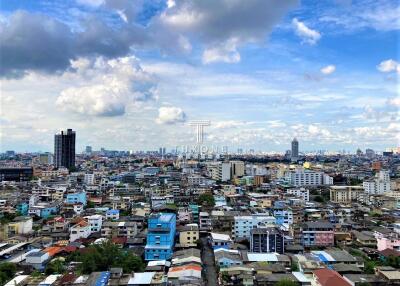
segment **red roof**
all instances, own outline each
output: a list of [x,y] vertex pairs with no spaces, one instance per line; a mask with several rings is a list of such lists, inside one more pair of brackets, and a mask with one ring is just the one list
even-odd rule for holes
[[78,248],[76,246],[69,245],[65,247],[64,250],[66,252],[70,252],[68,253],[75,252]]
[[116,238],[112,238],[112,242],[116,244],[122,244],[122,245],[126,244],[127,238],[128,237],[114,237]]
[[393,256],[398,257],[400,256],[400,252],[393,249],[390,249],[388,248],[386,249],[378,252],[382,255],[386,257]]
[[332,270],[326,269],[320,269],[313,271],[313,272],[316,277],[317,277],[318,283],[322,286],[351,286],[351,284],[346,281],[338,272]]

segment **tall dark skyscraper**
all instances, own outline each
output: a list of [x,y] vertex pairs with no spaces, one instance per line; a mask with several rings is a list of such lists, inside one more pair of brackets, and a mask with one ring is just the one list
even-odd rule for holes
[[299,155],[299,143],[295,137],[291,143],[291,159],[294,160],[298,159]]
[[60,167],[65,167],[70,170],[75,167],[75,146],[76,132],[71,129],[67,129],[67,132],[61,131],[61,133],[55,135],[54,164],[57,168]]

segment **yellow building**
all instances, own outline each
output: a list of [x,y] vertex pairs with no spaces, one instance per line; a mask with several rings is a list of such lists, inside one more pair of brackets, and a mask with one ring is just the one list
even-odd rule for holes
[[357,200],[357,198],[360,194],[364,193],[364,189],[363,186],[331,186],[330,189],[330,200],[331,202],[347,204]]
[[188,224],[178,229],[179,231],[179,236],[180,246],[183,247],[193,247],[197,246],[197,242],[199,239],[199,228],[197,224]]
[[13,221],[5,224],[2,224],[0,228],[0,239],[3,240],[18,235],[28,234],[32,232],[33,221],[31,217],[25,217],[19,216],[21,217],[15,217]]

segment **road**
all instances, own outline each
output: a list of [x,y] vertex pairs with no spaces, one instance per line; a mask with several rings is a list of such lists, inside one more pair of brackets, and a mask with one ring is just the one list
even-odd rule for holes
[[217,286],[219,285],[218,281],[218,277],[214,261],[214,255],[213,251],[211,247],[208,243],[207,241],[207,237],[202,237],[201,239],[200,237],[201,245],[201,252],[203,267],[203,279],[205,282],[207,286]]

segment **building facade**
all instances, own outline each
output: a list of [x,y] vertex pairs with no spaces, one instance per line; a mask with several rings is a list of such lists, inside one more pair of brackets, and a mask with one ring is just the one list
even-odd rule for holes
[[76,132],[68,128],[66,132],[62,131],[58,134],[55,135],[54,152],[54,164],[57,168],[61,167],[65,167],[70,170],[75,167],[75,148]]
[[283,233],[279,229],[275,227],[269,227],[265,228],[256,228],[251,230],[250,243],[250,252],[267,253],[275,253],[284,254],[284,247],[285,241]]
[[276,218],[268,215],[261,214],[263,215],[240,216],[235,216],[234,218],[234,222],[232,232],[232,237],[236,239],[245,238],[250,239],[250,231],[254,228],[260,227],[264,227],[270,225],[274,225],[276,222]]
[[172,213],[158,213],[150,216],[148,220],[148,226],[147,243],[145,247],[145,260],[167,260],[171,258],[173,253],[174,241],[176,230],[176,215]]
[[330,222],[322,221],[318,221],[314,222],[305,222],[302,227],[302,243],[304,247],[334,246],[334,230],[333,226]]

